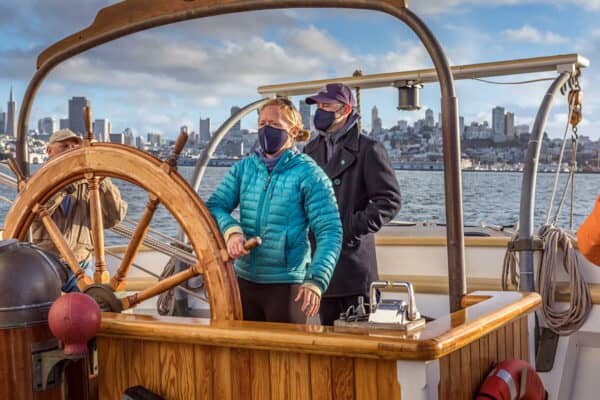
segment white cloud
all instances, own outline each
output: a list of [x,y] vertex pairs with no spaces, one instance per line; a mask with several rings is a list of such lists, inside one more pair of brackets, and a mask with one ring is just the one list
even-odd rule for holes
[[568,39],[555,33],[549,31],[543,32],[529,25],[525,25],[518,29],[508,29],[503,31],[503,35],[509,40],[523,42],[538,44],[560,44],[568,42]]
[[593,11],[600,10],[600,0],[447,0],[443,1],[437,0],[420,0],[418,1],[409,1],[409,8],[413,10],[418,14],[427,15],[441,15],[451,13],[463,12],[474,6],[505,6],[519,4],[544,4],[556,6],[564,6],[569,4],[573,4]]

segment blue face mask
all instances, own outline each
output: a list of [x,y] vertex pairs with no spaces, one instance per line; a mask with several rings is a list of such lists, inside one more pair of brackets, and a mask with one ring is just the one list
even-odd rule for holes
[[317,109],[314,116],[314,125],[317,129],[321,131],[325,131],[331,127],[334,122],[336,117],[335,112],[331,111],[328,111],[318,108]]
[[286,143],[288,134],[286,130],[282,129],[278,129],[270,126],[269,125],[265,125],[258,130],[258,134],[259,144],[263,150],[267,154],[274,154],[281,150],[285,143]]

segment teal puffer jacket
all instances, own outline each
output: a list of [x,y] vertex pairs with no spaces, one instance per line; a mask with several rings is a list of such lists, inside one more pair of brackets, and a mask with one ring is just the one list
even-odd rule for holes
[[[250,254],[236,259],[235,270],[239,277],[257,283],[312,283],[318,286],[324,293],[332,276],[341,249],[342,239],[342,229],[337,204],[330,180],[322,170],[310,157],[287,150],[270,173],[259,156],[255,154],[242,160],[234,165],[209,199],[207,205],[223,234],[233,227],[240,226],[246,237],[261,236],[262,245],[252,250]],[[313,232],[316,242],[316,249],[311,262],[311,254],[308,233],[309,229]],[[240,210],[240,222],[236,221],[230,214],[239,204]]]

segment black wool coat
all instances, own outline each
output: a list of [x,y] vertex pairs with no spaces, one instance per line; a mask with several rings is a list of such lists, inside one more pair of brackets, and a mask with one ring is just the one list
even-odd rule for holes
[[329,286],[324,297],[338,297],[368,294],[369,284],[377,278],[377,266],[374,235],[386,223],[393,219],[400,210],[401,201],[400,188],[386,150],[383,144],[358,133],[358,126],[354,125],[341,140],[331,159],[326,163],[326,146],[325,139],[321,134],[305,146],[304,152],[313,158],[331,179],[338,204],[344,232],[342,251]]

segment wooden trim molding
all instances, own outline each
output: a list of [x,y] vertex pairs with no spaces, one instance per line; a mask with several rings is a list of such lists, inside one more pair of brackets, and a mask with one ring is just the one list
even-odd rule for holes
[[[447,241],[446,237],[422,236],[400,236],[376,235],[375,242],[377,246],[447,246]],[[465,247],[499,247],[506,248],[511,238],[509,237],[464,237]]]
[[215,321],[200,319],[123,314],[103,313],[102,323],[98,336],[104,338],[130,339],[208,345],[272,351],[289,351],[314,354],[379,359],[410,360],[433,360],[444,356],[472,342],[509,322],[533,311],[541,304],[541,297],[535,293],[501,292],[479,292],[478,296],[484,295],[490,297],[472,306],[429,322],[423,329],[408,333],[398,331],[361,329],[244,321]]

